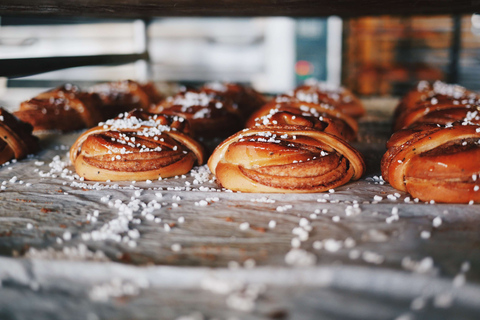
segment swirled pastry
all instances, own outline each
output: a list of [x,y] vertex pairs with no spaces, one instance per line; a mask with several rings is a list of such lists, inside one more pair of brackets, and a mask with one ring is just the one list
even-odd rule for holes
[[250,127],[264,125],[299,125],[317,129],[329,133],[346,140],[351,141],[355,139],[358,128],[356,121],[352,118],[331,106],[324,104],[320,104],[308,102],[303,102],[291,96],[279,96],[265,105],[253,114],[247,122],[245,126]]
[[448,84],[438,81],[432,84],[423,81],[418,84],[416,89],[409,92],[401,101],[397,107],[394,114],[394,131],[411,126],[417,123],[435,123],[445,125],[462,119],[467,117],[467,114],[472,114],[478,111],[480,107],[480,96],[458,85],[454,85]]
[[242,115],[244,119],[248,118],[253,112],[265,104],[266,102],[263,96],[252,88],[233,83],[228,83],[212,82],[204,85],[200,90],[222,101],[230,101],[235,109]]
[[324,103],[332,106],[340,110],[344,113],[352,117],[357,118],[362,116],[365,114],[365,110],[360,100],[349,90],[343,87],[336,86],[325,82],[320,82],[314,79],[309,79],[302,85],[296,88],[290,95],[295,97],[301,101],[315,103]]
[[18,111],[14,113],[19,119],[32,125],[35,131],[56,130],[66,132],[94,126],[103,119],[100,109],[101,102],[98,95],[89,93],[81,92],[78,87],[70,84],[65,85],[43,93],[30,100],[22,102]]
[[134,109],[142,109],[146,110],[160,101],[163,97],[157,90],[154,84],[150,82],[145,84],[141,84],[131,80],[105,83],[96,85],[90,88],[90,92],[98,94],[102,102],[101,106],[101,110],[103,121],[116,117],[119,113],[128,112]]
[[32,135],[32,126],[27,123],[21,122],[11,114],[2,108],[0,108],[0,165],[14,158],[17,159],[21,159],[28,155],[37,151],[38,149],[38,139]]
[[88,180],[103,181],[109,180],[113,181],[130,180],[151,180],[179,175],[189,172],[195,163],[200,164],[204,163],[204,154],[203,149],[199,143],[188,135],[188,125],[185,119],[177,116],[161,115],[155,115],[135,110],[129,113],[122,114],[117,117],[87,131],[80,136],[71,148],[70,153],[70,159],[73,164],[78,175]]
[[205,92],[190,89],[181,92],[174,96],[166,99],[154,107],[149,110],[153,113],[159,113],[171,115],[177,115],[187,119],[191,126],[194,136],[208,138],[223,136],[224,137],[242,128],[242,116],[237,108],[235,108],[230,100],[220,100],[216,97]]
[[343,185],[349,181],[359,179],[365,170],[365,165],[360,153],[347,144],[344,140],[330,134],[311,128],[300,126],[287,126],[260,126],[246,129],[237,133],[226,140],[217,147],[208,161],[209,168],[223,187],[236,191],[251,192],[299,193],[320,192]]
[[382,160],[381,166],[383,178],[395,188],[409,193],[414,197],[424,201],[431,201],[451,203],[457,203],[480,202],[480,154],[480,126],[471,124],[463,125],[458,121],[449,127],[439,126],[435,124],[428,124],[418,125],[412,128],[401,130],[393,135],[386,145],[388,149]]

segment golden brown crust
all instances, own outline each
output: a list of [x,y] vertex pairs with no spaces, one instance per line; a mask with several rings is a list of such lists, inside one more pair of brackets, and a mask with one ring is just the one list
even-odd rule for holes
[[356,118],[363,116],[366,112],[360,100],[349,90],[343,87],[334,86],[330,84],[310,79],[305,82],[305,84],[296,88],[291,95],[304,102],[323,103],[333,106],[347,115],[351,117]]
[[18,159],[22,159],[27,155],[36,152],[38,149],[38,139],[32,135],[32,126],[27,123],[21,122],[8,112],[2,108],[0,108],[0,164],[3,164],[13,158]]
[[402,130],[394,134],[388,144],[388,149],[382,160],[381,166],[383,178],[396,189],[408,192],[413,196],[423,201],[433,200],[437,202],[457,203],[480,202],[480,194],[478,190],[480,185],[480,162],[476,161],[480,155],[480,126],[456,123],[452,126],[447,128],[430,124]]
[[188,125],[184,119],[177,116],[159,115],[153,115],[135,110],[87,131],[79,137],[70,150],[70,159],[79,175],[88,180],[102,181],[109,180],[113,181],[126,180],[150,180],[183,174],[189,172],[195,163],[200,164],[204,163],[204,154],[202,146],[184,132],[188,132]]
[[331,106],[322,104],[303,102],[293,97],[287,96],[279,96],[265,105],[253,114],[247,122],[245,126],[250,127],[273,124],[298,125],[305,126],[329,133],[349,141],[355,140],[358,127],[356,121],[352,118]]
[[209,168],[216,176],[219,183],[226,188],[236,191],[249,192],[303,193],[310,192],[321,192],[344,184],[351,180],[358,180],[365,170],[365,164],[360,154],[343,140],[330,134],[306,127],[286,125],[282,126],[260,126],[243,130],[230,137],[217,147],[208,162]]

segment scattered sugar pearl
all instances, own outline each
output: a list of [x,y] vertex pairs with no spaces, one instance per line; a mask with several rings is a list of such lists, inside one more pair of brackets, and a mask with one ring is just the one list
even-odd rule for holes
[[274,229],[275,228],[277,223],[276,222],[275,220],[270,220],[268,224],[268,226],[270,229]]
[[71,234],[69,231],[66,231],[65,233],[64,231],[63,238],[66,242],[67,241],[71,240],[72,235]]
[[299,222],[299,224],[301,227],[305,227],[310,225],[310,222],[305,218],[301,218]]
[[185,222],[185,218],[182,216],[177,219],[178,223],[184,223]]
[[312,245],[312,247],[316,250],[321,250],[323,247],[323,243],[320,241],[314,241]]
[[478,191],[480,188],[480,186],[476,185],[477,186],[474,186],[473,190],[476,191]]
[[425,230],[421,232],[420,235],[422,239],[429,239],[431,237],[431,233],[428,231]]
[[181,251],[182,247],[180,244],[176,243],[175,243],[171,245],[171,250],[175,252],[177,252]]
[[250,228],[250,224],[248,222],[244,222],[239,225],[239,229],[243,231],[248,230]]
[[433,219],[432,224],[435,228],[437,228],[442,224],[442,220],[441,217],[437,216],[437,217]]
[[380,201],[384,198],[382,196],[376,195],[375,195],[373,199],[376,201]]
[[30,230],[31,228],[32,230],[33,226],[31,223],[27,223],[26,228]]
[[301,244],[301,240],[298,238],[296,237],[292,239],[291,242],[291,246],[294,248],[299,248]]
[[170,225],[165,223],[164,225],[164,229],[166,232],[170,232],[171,230],[171,229]]
[[332,221],[337,222],[341,221],[340,220],[340,217],[338,216],[333,216],[332,219]]

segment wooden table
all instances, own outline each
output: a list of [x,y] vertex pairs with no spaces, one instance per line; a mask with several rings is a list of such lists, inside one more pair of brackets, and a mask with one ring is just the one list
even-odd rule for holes
[[361,180],[336,189],[334,193],[312,194],[249,194],[228,192],[219,188],[205,167],[195,169],[194,174],[148,183],[102,183],[84,182],[73,176],[65,154],[79,133],[61,135],[55,134],[42,136],[42,151],[36,156],[0,168],[0,277],[0,319],[178,319],[203,319],[236,317],[243,319],[413,319],[439,318],[476,319],[480,311],[480,205],[454,205],[405,202],[407,195],[379,183],[379,163],[390,128],[388,111],[396,104],[396,99],[373,99],[365,101],[370,115],[360,121],[360,138],[356,145],[365,156],[369,171]]

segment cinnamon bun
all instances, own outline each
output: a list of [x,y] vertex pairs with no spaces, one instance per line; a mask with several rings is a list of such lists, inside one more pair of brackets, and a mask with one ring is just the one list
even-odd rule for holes
[[396,189],[410,193],[414,197],[424,201],[430,201],[450,203],[459,203],[480,202],[480,151],[480,126],[468,124],[464,125],[459,121],[448,127],[431,124],[422,124],[411,128],[400,130],[391,137],[387,144],[388,149],[381,161],[382,177]]
[[321,82],[314,79],[309,79],[302,85],[296,88],[290,95],[304,102],[319,103],[324,103],[333,106],[349,116],[356,118],[363,116],[365,113],[365,109],[359,99],[349,90],[343,87],[333,85],[326,82]]
[[221,100],[213,95],[210,95],[203,91],[190,89],[181,92],[174,96],[166,99],[154,107],[150,108],[150,112],[172,115],[177,115],[187,119],[190,124],[195,137],[209,138],[218,137],[225,137],[242,128],[243,123],[242,116],[238,110],[229,99]]
[[263,96],[252,88],[233,83],[228,83],[213,82],[205,84],[205,85],[199,90],[218,99],[224,101],[230,101],[235,109],[242,115],[244,119],[248,118],[253,112],[265,104],[266,102]]
[[247,122],[245,126],[250,127],[264,125],[299,125],[317,129],[334,135],[349,141],[355,140],[358,129],[357,123],[354,119],[331,106],[326,104],[320,104],[308,102],[303,102],[296,98],[284,95],[277,97],[254,113]]
[[121,113],[128,112],[134,109],[142,109],[146,110],[157,103],[160,102],[163,97],[158,91],[153,83],[142,84],[131,80],[124,80],[126,81],[121,81],[98,84],[90,88],[90,92],[98,94],[102,102],[100,110],[101,109],[103,120],[111,119]]
[[70,84],[65,85],[40,94],[34,98],[21,103],[19,110],[14,113],[19,119],[32,125],[34,131],[57,130],[65,132],[72,131],[94,126],[103,119],[100,109],[101,102],[99,96],[91,93],[81,92],[79,88]]
[[194,164],[202,164],[204,160],[204,152],[202,146],[195,140],[188,135],[188,123],[182,117],[158,114],[151,114],[135,110],[129,113],[121,114],[116,118],[102,123],[97,127],[91,129],[82,134],[72,146],[70,152],[70,159],[73,164],[78,175],[88,180],[103,181],[109,180],[113,181],[128,180],[150,180],[180,175],[189,172]]
[[38,149],[38,138],[32,135],[32,126],[27,123],[20,121],[11,114],[2,108],[0,108],[0,165],[14,158],[17,159],[21,159],[28,155],[37,151]]
[[223,187],[236,191],[251,192],[296,193],[320,192],[343,185],[349,181],[359,179],[365,171],[365,165],[360,153],[353,148],[342,139],[330,134],[308,127],[293,125],[258,126],[240,131],[226,140],[217,147],[208,161],[209,168]]

